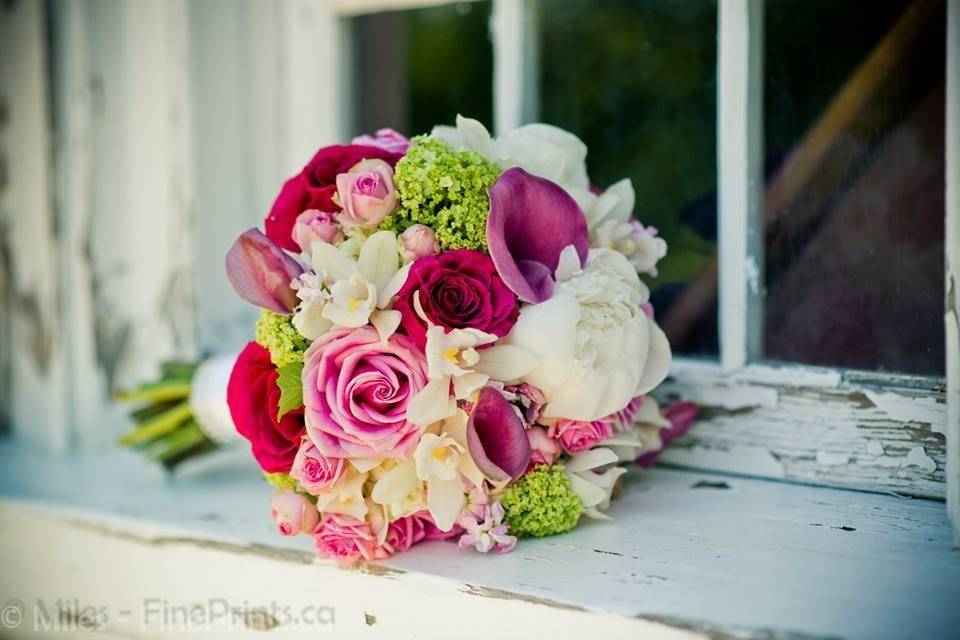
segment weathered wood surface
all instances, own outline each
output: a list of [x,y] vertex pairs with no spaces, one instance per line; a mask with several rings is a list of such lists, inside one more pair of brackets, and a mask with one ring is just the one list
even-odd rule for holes
[[46,76],[48,61],[43,36],[45,8],[41,2],[0,3],[0,303],[0,340],[4,343],[0,348],[0,411],[12,425],[31,424],[34,428],[21,432],[24,440],[54,450],[65,450],[69,441],[61,427],[68,419],[66,361],[63,339],[66,328],[61,325],[57,222],[53,206],[49,94]]
[[782,479],[806,483],[943,499],[945,490],[947,409],[943,390],[918,387],[895,387],[886,382],[854,378],[834,371],[795,367],[753,367],[721,378],[712,364],[679,363],[666,383],[657,392],[662,399],[688,399],[703,405],[703,415],[689,435],[669,447],[661,460],[679,466]]
[[[110,633],[137,635],[142,597],[164,598],[172,604],[190,604],[218,597],[239,606],[330,604],[336,608],[336,637],[473,637],[583,637],[588,632],[599,637],[752,638],[947,638],[960,627],[960,613],[951,605],[960,595],[960,554],[950,551],[952,535],[943,503],[662,469],[631,479],[612,508],[613,523],[590,523],[567,535],[523,542],[513,554],[492,556],[460,552],[450,543],[429,543],[367,571],[346,571],[312,559],[309,538],[284,539],[274,532],[268,514],[269,491],[243,449],[225,453],[170,480],[124,453],[51,462],[5,444],[0,447],[0,558],[5,570],[0,600],[83,596],[84,602],[132,611],[128,621],[114,620]],[[32,481],[30,469],[44,468],[43,483]],[[285,637],[282,624],[270,636]],[[154,627],[147,636],[167,637]]]

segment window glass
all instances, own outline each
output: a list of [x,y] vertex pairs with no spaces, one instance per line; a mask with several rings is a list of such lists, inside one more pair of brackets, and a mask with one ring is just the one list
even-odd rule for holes
[[944,369],[943,294],[944,201],[944,118],[945,2],[873,1],[867,11],[862,3],[827,0],[780,0],[766,3],[764,92],[766,269],[765,351],[770,359],[820,365],[941,375]]
[[409,135],[429,132],[435,124],[452,124],[457,113],[478,119],[492,127],[493,56],[489,28],[491,2],[483,1],[366,15],[352,18],[354,63],[353,88],[356,101],[351,110],[353,133],[370,132],[383,127],[390,127]]
[[716,278],[710,266],[716,251],[716,3],[710,0],[683,2],[661,0],[543,0],[538,13],[540,120],[575,132],[589,146],[588,167],[592,182],[603,188],[624,177],[631,177],[637,196],[635,215],[643,224],[656,226],[669,245],[669,255],[660,263],[658,278],[649,281],[657,318],[669,336],[675,352],[686,354],[717,354]]

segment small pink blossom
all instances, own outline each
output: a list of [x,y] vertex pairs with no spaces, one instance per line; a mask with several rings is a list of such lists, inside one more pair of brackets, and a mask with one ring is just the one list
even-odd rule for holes
[[356,137],[351,142],[350,144],[376,147],[392,153],[403,154],[407,151],[411,141],[403,135],[390,128],[380,128],[373,136],[366,134]]
[[304,491],[313,495],[317,495],[327,490],[340,479],[344,472],[346,464],[344,458],[331,458],[323,455],[309,438],[304,438],[294,460],[290,473],[291,477],[297,480]]
[[342,514],[325,514],[312,533],[318,556],[335,560],[342,566],[350,566],[361,560],[368,561],[382,559],[388,556],[388,552],[377,544],[376,537],[369,523]]
[[389,214],[393,212],[397,205],[398,198],[393,178],[394,174],[392,167],[385,161],[377,159],[362,160],[348,172],[339,174],[336,179],[338,201],[343,210],[337,216],[337,220],[345,227],[375,228]]
[[400,253],[404,262],[411,262],[422,257],[438,254],[440,250],[434,231],[431,228],[421,224],[414,224],[408,228],[401,234],[400,241]]
[[332,243],[343,237],[332,213],[311,209],[299,214],[295,221],[291,236],[302,252],[309,252],[314,242]]
[[271,502],[272,517],[282,535],[287,536],[295,535],[301,532],[310,532],[315,528],[319,520],[319,514],[315,506],[304,496],[289,489],[283,489],[276,493]]
[[588,421],[568,420],[564,419],[558,421],[549,428],[549,435],[556,439],[566,453],[571,454],[587,450],[600,443],[614,434],[613,421],[609,416],[598,420]]
[[556,440],[550,437],[545,429],[541,427],[535,426],[528,429],[526,433],[531,445],[532,453],[530,462],[528,469],[538,465],[551,465],[560,453],[560,446]]
[[517,543],[517,537],[508,534],[508,525],[503,522],[505,514],[502,506],[498,500],[483,508],[478,516],[472,514],[463,516],[458,522],[465,532],[458,540],[458,548],[463,549],[472,546],[483,554],[495,549],[498,553],[506,553],[512,550]]

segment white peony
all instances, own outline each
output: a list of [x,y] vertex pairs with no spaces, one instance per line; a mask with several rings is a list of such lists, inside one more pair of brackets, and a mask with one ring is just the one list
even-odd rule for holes
[[666,377],[671,361],[670,345],[662,331],[640,306],[648,301],[648,291],[627,259],[615,250],[592,249],[582,270],[573,247],[566,247],[557,269],[557,283],[553,297],[539,304],[523,306],[517,322],[509,334],[488,350],[494,353],[503,346],[510,346],[530,360],[529,372],[518,378],[541,389],[547,400],[543,416],[589,421],[604,417],[624,408],[632,398],[652,390]]
[[502,169],[519,167],[532,174],[552,181],[565,189],[576,199],[578,194],[589,191],[590,184],[586,169],[587,146],[572,133],[551,125],[540,123],[529,124],[510,131],[494,139],[480,121],[457,115],[456,127],[438,126],[433,129],[432,135],[458,149],[467,149],[475,151]]

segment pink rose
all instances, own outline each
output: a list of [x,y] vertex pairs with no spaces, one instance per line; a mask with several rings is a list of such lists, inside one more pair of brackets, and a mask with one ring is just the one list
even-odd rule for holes
[[401,256],[405,263],[425,256],[434,255],[441,252],[434,232],[431,228],[421,224],[414,224],[406,229],[401,235]]
[[388,531],[383,545],[386,551],[392,554],[403,552],[425,539],[427,530],[427,525],[424,519],[416,514],[398,519],[388,524]]
[[294,460],[290,476],[298,481],[303,490],[313,495],[317,495],[327,490],[340,479],[345,469],[345,462],[343,458],[328,458],[318,451],[313,443],[309,438],[305,438],[302,442]]
[[519,314],[516,296],[502,281],[490,257],[476,250],[460,249],[420,258],[413,263],[406,281],[398,293],[395,309],[401,311],[403,328],[416,345],[423,347],[426,342],[426,323],[416,311],[413,302],[415,293],[419,292],[420,304],[428,319],[434,324],[449,329],[472,328],[502,337],[506,335],[516,322]]
[[289,489],[283,489],[276,493],[271,502],[272,517],[282,535],[287,536],[295,535],[301,532],[311,532],[317,526],[319,519],[319,514],[315,506],[304,496]]
[[374,228],[388,215],[393,212],[397,205],[398,198],[393,179],[393,169],[387,162],[377,159],[370,159],[359,162],[347,172],[339,174],[336,179],[337,190],[339,202],[343,209],[337,216],[338,221],[346,227]]
[[319,557],[333,559],[343,566],[349,566],[362,559],[368,561],[386,558],[387,552],[379,546],[369,523],[339,514],[325,514],[313,532],[316,550]]
[[425,357],[406,336],[395,334],[384,344],[374,328],[366,326],[355,330],[332,330],[313,342],[305,354],[305,364],[302,376],[307,433],[319,452],[331,458],[362,457],[404,457],[411,454],[420,436],[420,429],[406,418],[408,404],[427,383],[427,367]]
[[296,219],[292,233],[293,240],[300,248],[301,252],[309,252],[313,242],[332,243],[342,236],[332,213],[312,209],[303,212]]
[[410,140],[403,135],[392,129],[388,128],[380,128],[374,136],[366,134],[356,137],[351,141],[351,144],[358,145],[363,145],[380,148],[391,153],[404,154],[410,145]]
[[556,439],[565,452],[572,454],[589,449],[605,439],[614,435],[612,421],[608,418],[601,419],[588,422],[573,420],[560,420],[550,427],[550,435]]
[[394,165],[403,154],[394,153],[377,146],[351,145],[334,145],[320,149],[301,172],[287,180],[264,222],[264,232],[274,243],[289,251],[298,251],[298,246],[291,235],[298,215],[307,210],[314,209],[336,213],[341,207],[333,200],[337,190],[335,182],[337,175],[347,171],[362,160],[377,158]]
[[531,427],[526,432],[532,451],[531,457],[528,469],[538,465],[551,465],[560,452],[560,447],[556,440],[550,437],[546,430],[541,427]]

